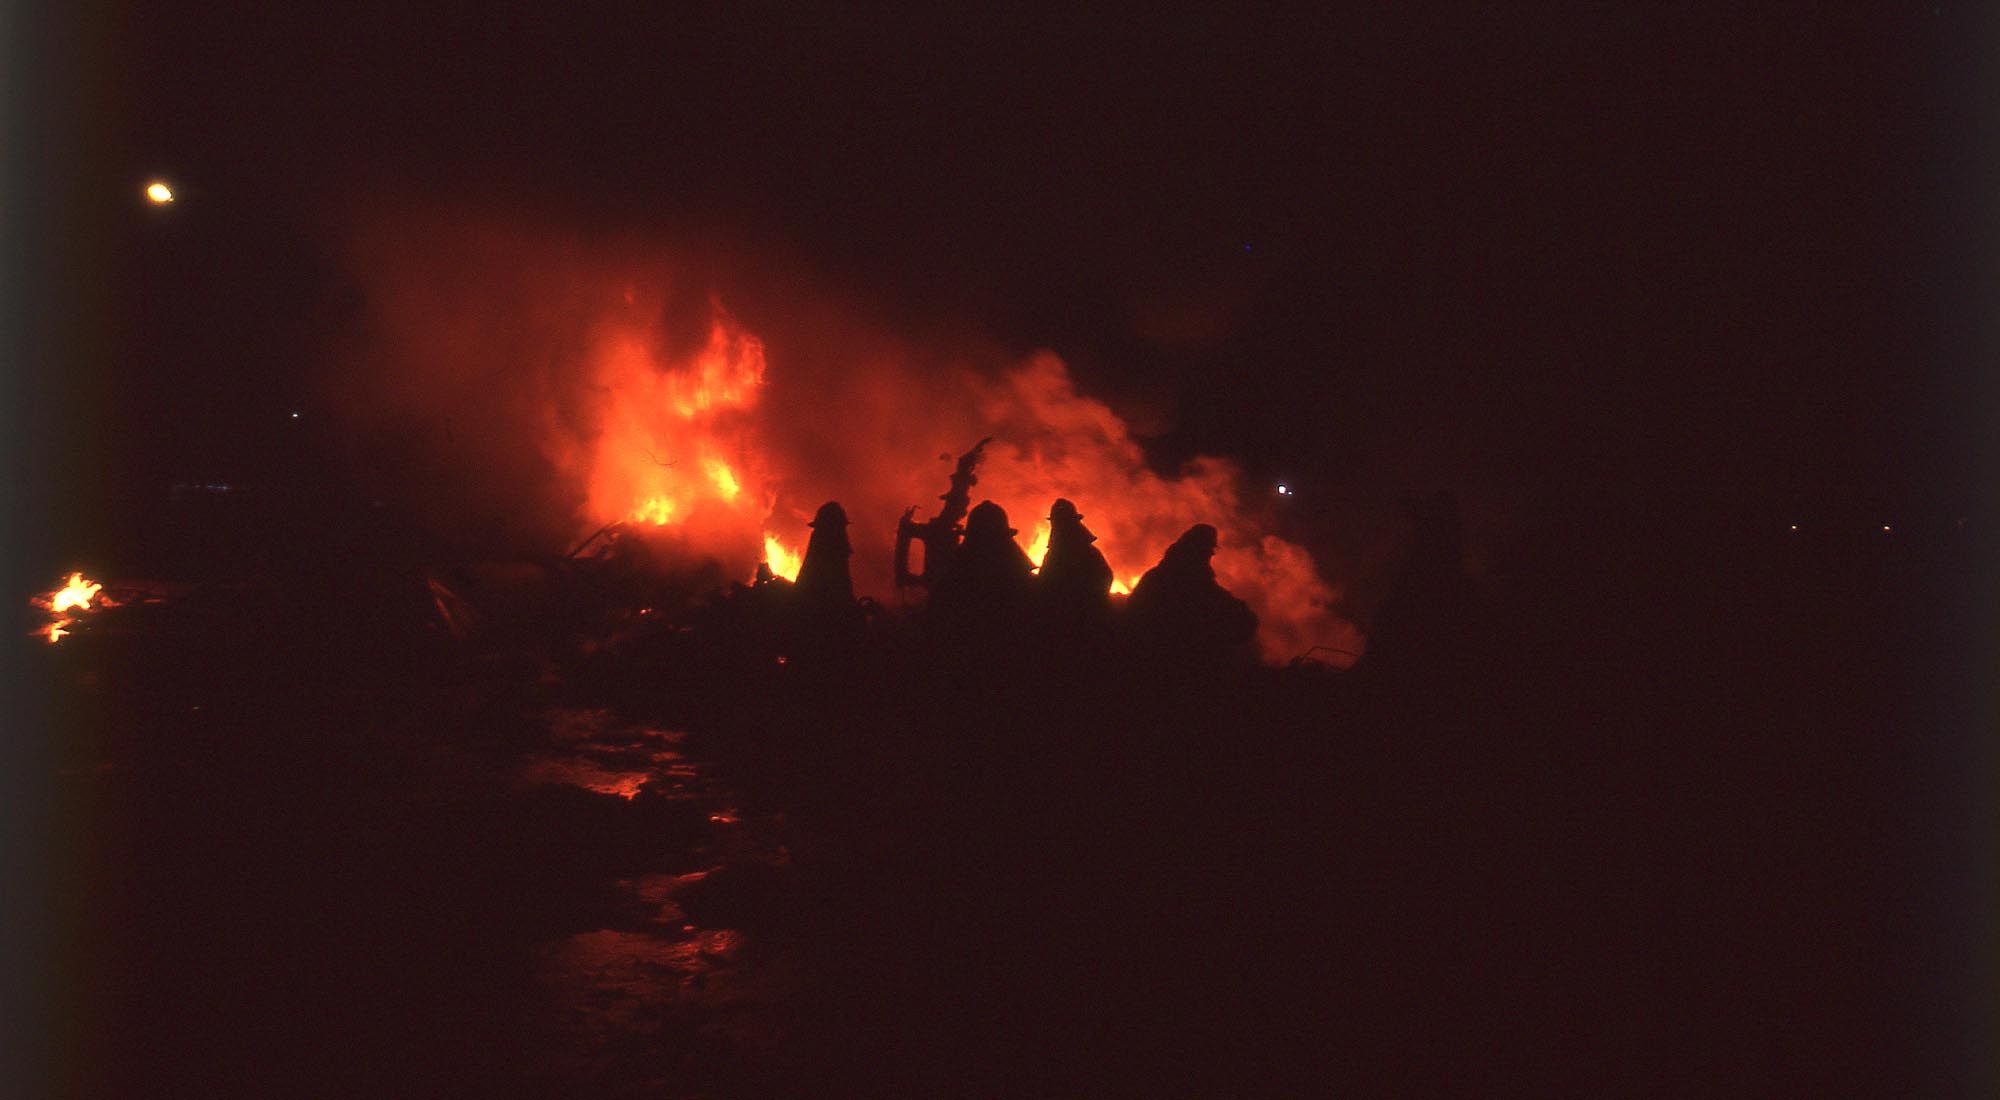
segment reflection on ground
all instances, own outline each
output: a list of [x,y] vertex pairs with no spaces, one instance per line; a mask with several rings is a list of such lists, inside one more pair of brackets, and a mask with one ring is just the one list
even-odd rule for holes
[[633,801],[644,799],[683,807],[708,827],[689,839],[700,870],[638,874],[614,884],[637,919],[624,926],[579,931],[544,945],[534,953],[534,978],[576,1064],[564,1070],[575,1079],[602,1081],[649,1095],[680,1095],[729,1070],[755,1041],[769,982],[740,929],[701,926],[679,903],[683,894],[725,866],[782,864],[783,849],[764,839],[763,823],[745,817],[703,765],[680,752],[686,734],[624,721],[607,708],[551,708],[541,716],[551,737],[548,749],[528,754],[514,775],[525,788],[563,785]]

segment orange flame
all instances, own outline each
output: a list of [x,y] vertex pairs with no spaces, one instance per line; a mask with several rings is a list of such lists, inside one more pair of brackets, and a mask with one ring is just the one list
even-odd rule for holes
[[733,501],[741,494],[741,488],[733,472],[727,464],[713,458],[704,460],[704,467],[721,500],[726,502]]
[[[796,578],[801,560],[776,504],[788,480],[807,504],[814,488],[862,507],[861,515],[892,514],[896,499],[923,499],[942,477],[861,431],[844,438],[837,468],[782,479],[773,463],[779,451],[762,441],[765,346],[712,301],[706,341],[678,361],[662,353],[668,335],[635,330],[628,321],[606,330],[589,362],[599,413],[598,432],[580,439],[557,437],[550,449],[585,488],[580,526],[591,529],[618,518],[668,531],[686,547],[726,562],[764,560],[778,577]],[[988,433],[994,436],[975,497],[995,500],[1018,522],[1034,519],[1024,550],[1039,568],[1051,537],[1046,508],[1059,495],[1078,502],[1114,571],[1113,592],[1127,594],[1172,541],[1195,522],[1214,523],[1224,535],[1214,563],[1220,582],[1250,603],[1260,618],[1260,641],[1267,659],[1284,660],[1321,643],[1359,649],[1351,628],[1331,611],[1335,596],[1304,549],[1264,533],[1245,502],[1233,465],[1202,459],[1172,478],[1153,473],[1127,427],[1106,405],[1078,394],[1064,364],[1044,353],[995,378],[965,377],[971,399],[963,411],[920,409],[937,417],[922,452],[935,456]],[[885,523],[857,531],[855,573],[864,590],[886,573]]]
[[94,611],[93,600],[97,608],[115,606],[114,600],[101,595],[102,584],[87,580],[80,572],[72,572],[62,586],[31,601],[55,618],[40,633],[51,645],[74,632],[69,629],[77,621],[67,613]]
[[776,537],[767,535],[764,540],[764,560],[774,575],[789,580],[796,580],[802,561],[802,556],[784,546]]
[[655,496],[643,502],[627,516],[628,521],[658,525],[664,525],[672,520],[675,510],[675,502],[666,496]]
[[[550,432],[543,444],[559,470],[583,486],[582,521],[591,528],[617,520],[670,529],[704,549],[736,548],[747,559],[762,540],[774,499],[760,470],[748,415],[758,402],[765,371],[763,345],[713,302],[706,340],[699,348],[676,359],[669,351],[671,336],[623,316],[600,329],[586,363],[595,399],[595,431],[580,437],[564,431]],[[745,491],[746,481],[764,488],[759,494]],[[620,298],[636,299],[638,291],[628,288]]]
[[[474,226],[446,247],[411,247],[423,234],[385,232],[364,249],[383,285],[369,300],[387,347],[361,365],[383,371],[367,409],[449,416],[470,428],[449,457],[473,473],[432,494],[431,507],[447,515],[484,506],[518,519],[524,499],[551,536],[583,535],[620,520],[641,528],[666,553],[706,557],[743,576],[761,559],[779,576],[797,576],[806,517],[823,501],[840,500],[851,518],[852,578],[863,595],[888,596],[895,518],[914,503],[929,515],[952,467],[937,460],[992,435],[973,495],[1006,508],[1032,561],[1046,556],[1048,506],[1059,496],[1077,504],[1114,573],[1113,592],[1128,593],[1174,540],[1195,522],[1217,526],[1217,579],[1256,611],[1263,654],[1282,661],[1318,645],[1359,651],[1362,639],[1337,610],[1339,595],[1304,548],[1274,535],[1267,494],[1248,492],[1234,464],[1206,457],[1166,474],[1155,472],[1127,424],[1104,402],[1080,393],[1062,360],[1049,352],[1004,364],[987,348],[941,360],[821,299],[803,299],[792,281],[764,296],[754,276],[743,292],[770,346],[711,297],[690,318],[685,285],[646,254]],[[497,483],[493,501],[464,499]]]
[[1037,521],[1035,533],[1024,550],[1038,571],[1046,558],[1051,536],[1051,524],[1046,520]]
[[72,572],[65,586],[51,595],[49,605],[51,612],[60,613],[73,609],[90,610],[92,599],[96,597],[103,585],[87,581],[80,572]]

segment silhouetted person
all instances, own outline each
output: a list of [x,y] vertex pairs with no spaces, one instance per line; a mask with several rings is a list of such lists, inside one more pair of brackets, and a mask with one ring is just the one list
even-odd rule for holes
[[1257,621],[1252,611],[1217,582],[1211,561],[1219,539],[1215,527],[1199,523],[1188,529],[1165,553],[1160,563],[1144,574],[1128,599],[1127,612],[1136,640],[1146,648],[1196,658],[1235,659],[1250,657]]
[[1097,538],[1082,522],[1083,517],[1071,501],[1060,498],[1053,503],[1049,517],[1051,526],[1048,548],[1038,575],[1038,590],[1046,604],[1054,608],[1094,608],[1108,606],[1109,589],[1113,578],[1111,569],[1103,555],[1093,544]]
[[829,641],[860,625],[862,613],[854,594],[849,565],[852,549],[847,530],[849,522],[842,506],[837,502],[827,502],[820,507],[809,525],[811,532],[796,580],[792,587],[794,603],[805,631],[802,640]]
[[1018,611],[1029,593],[1033,578],[1033,564],[1012,537],[1019,532],[1010,526],[1003,508],[988,500],[973,508],[968,516],[965,533],[932,593],[932,606],[940,615],[958,620],[1001,619]]
[[820,507],[809,525],[811,532],[794,587],[802,604],[815,607],[851,607],[855,601],[849,566],[852,550],[847,531],[850,522],[839,502],[827,502]]

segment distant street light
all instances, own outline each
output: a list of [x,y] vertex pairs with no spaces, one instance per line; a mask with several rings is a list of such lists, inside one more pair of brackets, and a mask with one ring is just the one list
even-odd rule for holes
[[145,194],[148,201],[155,205],[166,205],[172,203],[175,197],[171,188],[163,181],[156,180],[149,183],[145,189]]

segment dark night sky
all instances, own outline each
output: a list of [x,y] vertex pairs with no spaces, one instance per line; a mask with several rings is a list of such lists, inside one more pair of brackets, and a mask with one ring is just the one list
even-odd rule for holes
[[[302,355],[338,328],[340,218],[386,194],[444,197],[609,232],[695,223],[787,252],[912,330],[957,325],[1023,350],[1047,343],[1071,358],[1086,386],[1124,404],[1179,408],[1160,453],[1216,449],[1336,490],[1454,484],[1502,494],[1795,507],[1866,499],[1956,506],[1971,478],[1956,474],[1972,401],[1955,338],[1966,244],[1969,14],[1933,5],[1873,5],[1862,15],[1735,5],[1539,15],[1418,5],[1303,21],[1219,11],[1203,22],[1057,14],[979,22],[950,15],[789,15],[737,5],[415,15],[402,5],[102,5],[44,33],[51,102],[80,122],[40,160],[42,188],[65,192],[80,293],[108,320],[65,378],[116,378],[116,398],[69,398],[117,442],[106,461],[123,468],[186,465],[189,452],[241,463],[304,390]],[[164,219],[133,202],[152,172],[176,179],[186,200]]]

